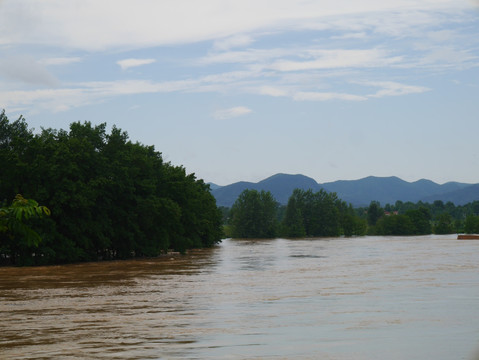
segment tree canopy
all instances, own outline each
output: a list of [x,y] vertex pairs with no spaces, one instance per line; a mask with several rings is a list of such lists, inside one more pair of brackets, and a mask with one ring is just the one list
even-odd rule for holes
[[290,197],[286,207],[280,207],[270,192],[246,189],[240,194],[230,211],[230,222],[233,237],[254,238],[270,238],[278,235],[288,237],[323,236],[335,236],[344,235],[348,236],[365,234],[366,228],[366,222],[355,215],[354,208],[337,198],[336,194],[321,190],[316,193],[310,190],[295,189]]
[[99,125],[76,122],[71,124],[69,130],[44,129],[38,134],[33,134],[22,117],[11,123],[2,111],[0,115],[0,162],[2,166],[0,177],[0,199],[7,201],[19,193],[46,205],[51,211],[51,216],[39,225],[43,240],[35,251],[34,263],[57,263],[103,259],[129,258],[135,256],[154,256],[169,249],[184,251],[189,248],[210,246],[219,242],[222,236],[222,216],[207,185],[192,174],[187,174],[183,167],[164,162],[160,153],[153,147],[131,142],[126,132],[114,127],[107,134],[105,122]]
[[279,205],[270,192],[245,189],[239,196],[233,205],[231,211],[231,216],[232,232],[234,237],[251,238],[271,238],[277,236],[277,210]]
[[[40,235],[32,227],[32,220],[44,217],[50,215],[50,210],[44,206],[40,206],[34,199],[25,199],[22,195],[17,194],[9,206],[0,207],[0,256],[8,254],[11,263],[15,263],[18,256],[23,261],[30,256],[31,249],[38,247],[42,239]],[[0,263],[4,261],[5,259],[0,258]]]

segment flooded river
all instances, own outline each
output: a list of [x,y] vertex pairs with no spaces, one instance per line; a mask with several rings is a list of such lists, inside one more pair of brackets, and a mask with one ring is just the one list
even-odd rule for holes
[[0,359],[339,359],[389,359],[433,359],[438,360],[479,359],[474,353],[479,347],[479,241],[459,241],[453,236],[371,237],[345,239],[271,240],[226,240],[216,248],[197,251],[181,257],[30,268],[0,268]]

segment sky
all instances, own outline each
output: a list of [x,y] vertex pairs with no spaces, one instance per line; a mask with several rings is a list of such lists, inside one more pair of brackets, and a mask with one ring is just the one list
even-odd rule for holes
[[22,115],[36,132],[42,128],[67,129],[72,122],[107,123],[109,129],[115,125],[128,133],[132,141],[154,146],[168,163],[185,166],[187,171],[208,182],[225,185],[238,181],[258,181],[277,173],[304,174],[320,182],[358,179],[368,176],[397,176],[409,182],[425,178],[440,183],[451,181],[479,184],[479,0],[160,0],[0,0],[0,106],[12,121]]

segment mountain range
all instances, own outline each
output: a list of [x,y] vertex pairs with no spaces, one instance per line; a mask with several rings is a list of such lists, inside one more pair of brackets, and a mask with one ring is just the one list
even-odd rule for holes
[[342,180],[320,184],[313,179],[301,174],[293,175],[279,173],[256,183],[243,181],[224,186],[210,183],[211,192],[216,199],[218,206],[230,207],[244,189],[270,191],[277,201],[282,204],[286,204],[295,187],[305,190],[311,189],[316,192],[322,189],[328,192],[336,192],[339,198],[356,207],[368,206],[372,200],[379,201],[381,205],[392,204],[399,200],[404,202],[408,201],[415,202],[421,201],[430,203],[436,200],[450,201],[456,205],[462,205],[479,199],[479,184],[471,184],[456,182],[450,182],[443,184],[438,184],[430,180],[423,179],[413,182],[408,182],[394,176],[388,177],[377,177],[371,176],[357,180]]

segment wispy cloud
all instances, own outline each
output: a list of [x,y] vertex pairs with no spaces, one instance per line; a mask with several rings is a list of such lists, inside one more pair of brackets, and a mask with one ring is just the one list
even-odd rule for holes
[[383,81],[377,82],[371,81],[361,82],[362,85],[382,88],[375,93],[367,96],[374,98],[379,98],[387,96],[399,96],[411,94],[423,93],[432,90],[429,88],[421,86],[408,85],[396,82],[388,81]]
[[[423,93],[431,89],[421,84],[404,85],[412,80],[408,72],[412,69],[430,71],[470,68],[479,65],[477,54],[478,39],[465,31],[476,22],[455,30],[447,29],[443,24],[467,22],[467,7],[462,0],[398,0],[393,4],[379,0],[366,0],[359,3],[349,0],[299,1],[279,0],[274,8],[268,0],[245,0],[240,2],[225,0],[207,0],[200,2],[185,0],[151,2],[140,0],[133,5],[127,1],[103,1],[83,0],[75,13],[62,1],[52,0],[48,2],[34,2],[28,7],[17,6],[15,2],[3,2],[0,17],[0,48],[20,48],[25,44],[38,44],[45,49],[60,49],[59,54],[81,54],[77,57],[47,56],[46,51],[38,57],[44,60],[0,58],[0,76],[9,84],[0,84],[0,107],[36,107],[58,111],[105,101],[110,98],[132,94],[185,92],[206,92],[283,97],[297,101],[363,101],[373,98]],[[152,72],[150,80],[112,80],[111,75],[88,70],[88,77],[97,81],[80,82],[59,80],[54,76],[64,75],[65,68],[59,69],[52,66],[82,62],[88,55],[111,63],[111,51],[106,61],[100,56],[111,49],[125,55],[118,55],[116,63],[123,71],[161,61],[168,70],[169,81],[163,81],[165,72]],[[172,44],[182,51],[180,57],[162,48],[135,54],[128,50]],[[461,34],[469,41],[455,43]],[[133,12],[137,15],[128,22],[123,21]],[[186,43],[201,42],[198,46],[186,47]],[[133,73],[125,71],[121,78],[131,77]],[[166,51],[171,58],[164,61]],[[111,15],[111,6],[118,9]],[[230,114],[242,113],[240,108]],[[78,80],[77,73],[70,77]],[[72,53],[71,48],[80,50]]]
[[201,65],[224,63],[263,63],[278,58],[291,55],[292,54],[297,54],[298,49],[279,48],[267,49],[253,49],[218,52],[213,52],[202,58],[197,62]]
[[46,58],[39,61],[41,64],[49,66],[50,65],[67,65],[72,63],[76,63],[81,61],[81,57],[55,57],[53,58]]
[[273,86],[263,85],[265,86],[261,86],[253,91],[261,95],[266,95],[276,97],[281,97],[290,95],[291,91],[283,87]]
[[240,35],[236,35],[229,37],[225,38],[216,40],[213,45],[216,50],[220,50],[223,51],[231,49],[231,48],[242,47],[249,45],[254,42],[253,38],[251,36],[243,34],[238,34]]
[[5,57],[0,60],[0,76],[7,80],[15,82],[19,82],[32,85],[51,87],[55,87],[59,85],[58,79],[46,69],[44,65],[38,62],[33,57],[26,55],[28,56],[19,56]]
[[[370,98],[377,98],[421,93],[431,90],[426,87],[389,81],[351,81],[349,82],[359,86],[361,93],[356,94],[343,92],[307,90],[314,87],[307,85],[264,85],[258,80],[256,86],[243,78],[248,76],[248,72],[235,72],[178,81],[157,82],[142,80],[128,80],[87,82],[75,84],[68,88],[28,90],[0,91],[0,108],[19,109],[37,108],[46,109],[57,112],[73,108],[102,102],[113,97],[137,94],[182,92],[186,93],[199,92],[221,92],[230,91],[276,97],[288,97],[296,101],[329,101],[333,100],[346,101],[364,101]],[[252,112],[249,108],[240,106],[232,108],[219,110],[214,113],[215,119],[225,119],[242,115]],[[380,88],[377,92],[370,94],[370,87]]]
[[[369,13],[380,14],[378,18],[383,29],[393,31],[398,34],[397,28],[401,23],[383,14],[399,13],[408,14],[402,18],[402,29],[406,29],[414,21],[435,21],[434,17],[417,19],[417,15],[427,11],[457,12],[472,7],[469,1],[447,0],[398,0],[391,2],[377,0],[351,1],[344,0],[302,1],[276,0],[274,7],[269,0],[205,0],[200,2],[192,0],[169,0],[153,2],[146,0],[129,1],[109,0],[99,2],[94,0],[75,1],[74,11],[72,11],[72,3],[59,0],[52,0],[47,2],[33,2],[26,6],[17,1],[3,2],[0,17],[0,44],[31,44],[66,47],[88,51],[97,51],[115,49],[135,49],[162,45],[181,44],[210,40],[230,39],[230,44],[241,42],[246,43],[247,39],[237,38],[238,34],[249,34],[255,31],[273,31],[286,25],[291,30],[299,30],[307,28],[337,29],[337,26],[360,29],[364,24],[364,15]],[[341,22],[333,19],[346,19]],[[355,16],[354,23],[350,19]]]
[[164,82],[155,82],[140,80],[125,80],[127,81],[95,82],[88,82],[75,84],[68,88],[25,90],[0,91],[0,108],[17,109],[21,110],[30,108],[48,110],[56,112],[65,111],[77,107],[99,103],[113,97],[136,94],[157,93],[169,93],[179,91],[186,91],[198,86],[198,81],[191,80]]
[[218,120],[224,120],[234,118],[251,113],[253,111],[252,110],[246,107],[242,106],[236,106],[238,107],[233,107],[231,108],[218,110],[213,113],[213,117]]
[[299,92],[293,95],[293,99],[297,101],[322,101],[337,100],[358,101],[362,101],[367,100],[367,97],[358,95],[342,93],[314,92]]
[[387,66],[400,62],[401,58],[389,56],[387,52],[379,49],[357,50],[338,49],[338,50],[314,50],[309,51],[309,55],[314,60],[301,61],[279,60],[272,64],[271,68],[275,70],[284,71],[300,71],[320,69],[329,69],[353,67],[358,68],[366,67]]
[[121,68],[122,70],[126,70],[130,68],[135,67],[151,64],[157,61],[155,60],[157,59],[141,59],[129,58],[131,59],[126,59],[117,61],[117,63]]

